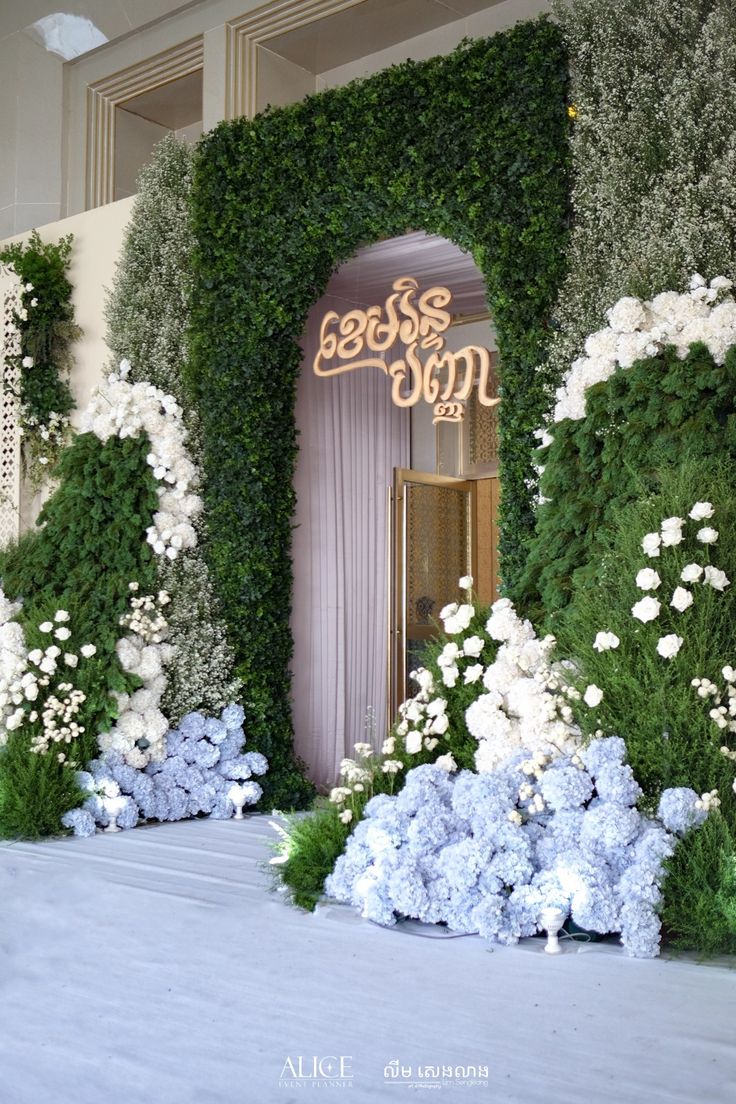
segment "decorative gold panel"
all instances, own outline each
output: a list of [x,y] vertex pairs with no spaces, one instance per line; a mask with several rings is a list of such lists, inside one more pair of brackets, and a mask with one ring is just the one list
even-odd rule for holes
[[[472,391],[466,404],[465,427],[465,471],[474,473],[481,467],[485,468],[498,463],[499,447],[499,406],[492,407],[481,405],[478,401],[476,392]],[[490,394],[498,396],[498,380],[496,372],[498,354],[492,354],[491,376],[489,383]]]

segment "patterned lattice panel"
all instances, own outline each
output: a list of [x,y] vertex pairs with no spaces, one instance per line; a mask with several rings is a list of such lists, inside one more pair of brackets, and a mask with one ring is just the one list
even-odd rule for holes
[[20,478],[21,474],[18,387],[18,369],[8,364],[8,358],[18,356],[20,352],[20,336],[14,321],[15,314],[22,308],[22,286],[15,272],[9,266],[0,266],[0,309],[2,313],[2,323],[0,330],[0,547],[5,547],[9,542],[18,538],[20,531]]

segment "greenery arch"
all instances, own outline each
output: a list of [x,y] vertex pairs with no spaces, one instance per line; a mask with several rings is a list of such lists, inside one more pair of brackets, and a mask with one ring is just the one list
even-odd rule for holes
[[542,367],[550,314],[563,271],[568,194],[567,60],[558,27],[543,19],[519,24],[494,38],[465,43],[449,56],[397,66],[362,81],[308,98],[297,105],[220,125],[203,140],[196,167],[192,201],[196,249],[189,389],[202,421],[208,516],[207,556],[228,622],[249,709],[251,745],[267,754],[271,766],[266,801],[286,807],[303,803],[308,793],[293,757],[289,695],[291,567],[289,553],[294,501],[292,482],[297,445],[294,419],[295,385],[302,357],[298,343],[310,306],[321,296],[333,271],[364,245],[414,229],[442,235],[472,254],[485,279],[501,352],[504,411],[500,445],[504,494],[501,550],[506,583],[518,577],[533,524],[533,433],[541,422],[555,381]]

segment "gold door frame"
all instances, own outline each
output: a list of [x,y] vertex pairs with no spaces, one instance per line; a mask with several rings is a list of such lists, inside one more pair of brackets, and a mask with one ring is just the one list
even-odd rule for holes
[[[468,523],[470,539],[469,545],[470,573],[474,576],[478,557],[477,522],[477,485],[475,481],[397,468],[394,471],[394,484],[388,495],[388,539],[390,563],[387,598],[389,611],[388,668],[388,708],[387,729],[391,727],[400,703],[406,699],[406,643],[407,621],[406,598],[407,589],[406,566],[407,519],[405,484],[452,488],[469,494],[469,514]],[[427,637],[433,634],[428,626]]]

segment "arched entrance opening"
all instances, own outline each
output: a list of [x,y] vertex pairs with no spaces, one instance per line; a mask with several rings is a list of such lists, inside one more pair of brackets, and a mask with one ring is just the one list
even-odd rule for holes
[[[458,598],[458,578],[472,574],[479,599],[490,602],[497,595],[498,407],[485,404],[498,388],[498,352],[482,276],[471,256],[443,237],[419,231],[388,239],[363,249],[333,274],[325,293],[311,309],[301,343],[304,355],[297,390],[296,417],[300,448],[295,474],[296,508],[293,544],[294,594],[291,624],[294,638],[293,688],[296,749],[318,786],[334,785],[342,758],[351,754],[356,741],[368,741],[379,750],[399,702],[413,692],[408,673],[420,664],[425,643],[434,636],[440,609]],[[464,396],[449,416],[445,405],[411,398],[412,387],[410,331],[422,325],[411,313],[425,319],[427,349],[419,354],[426,366],[432,347],[457,354],[432,372],[437,399],[454,389]],[[438,288],[447,289],[446,317],[434,335],[432,317],[421,315],[422,294]],[[392,296],[396,305],[395,339],[378,319],[393,289],[407,276],[416,282],[416,293]],[[379,353],[363,347],[355,334],[370,316],[377,320]],[[461,350],[487,350],[487,379],[477,356],[466,362]],[[331,326],[344,337],[334,350],[326,333]],[[429,294],[430,313],[441,300]],[[397,387],[389,376],[401,365]]]

